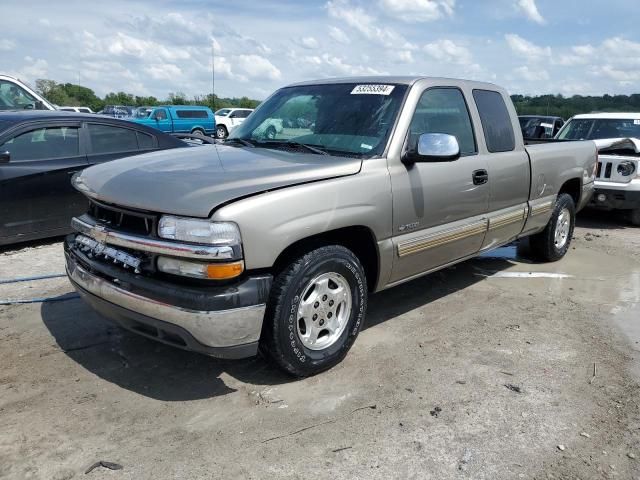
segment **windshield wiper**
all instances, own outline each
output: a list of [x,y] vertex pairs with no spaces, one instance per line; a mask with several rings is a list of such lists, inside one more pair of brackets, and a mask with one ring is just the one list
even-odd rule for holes
[[245,146],[253,148],[255,147],[255,144],[247,140],[242,138],[236,137],[237,138],[232,138],[225,140],[224,144],[235,142],[235,143],[239,143]]
[[316,146],[304,143],[291,140],[286,141],[274,141],[258,142],[258,145],[263,145],[271,147],[283,146],[296,147],[300,147],[304,148],[313,153],[321,155],[330,155],[327,151]]

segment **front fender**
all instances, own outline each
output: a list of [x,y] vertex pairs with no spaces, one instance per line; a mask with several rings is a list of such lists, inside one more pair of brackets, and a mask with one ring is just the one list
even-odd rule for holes
[[[213,221],[232,221],[239,225],[242,237],[246,269],[271,268],[280,254],[289,246],[298,241],[327,231],[354,226],[364,226],[372,231],[378,244],[391,236],[392,220],[391,188],[385,159],[373,159],[364,161],[362,170],[356,175],[313,182],[263,193],[247,198],[238,200],[215,211],[212,217]],[[386,263],[385,259],[380,258],[381,263]]]

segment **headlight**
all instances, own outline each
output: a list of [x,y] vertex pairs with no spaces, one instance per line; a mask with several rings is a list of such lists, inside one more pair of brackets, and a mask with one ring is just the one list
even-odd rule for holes
[[223,245],[237,245],[241,243],[241,237],[240,232],[236,224],[229,222],[213,222],[209,220],[204,220],[181,217],[167,216],[162,216],[158,225],[158,235],[162,238],[197,243]]
[[636,170],[635,163],[631,161],[623,161],[618,164],[617,169],[618,174],[622,175],[623,176],[631,176],[635,171]]
[[215,280],[226,280],[234,278],[242,274],[244,270],[244,262],[240,261],[227,263],[206,263],[190,261],[180,259],[160,256],[157,261],[157,267],[159,271],[170,274],[195,278]]

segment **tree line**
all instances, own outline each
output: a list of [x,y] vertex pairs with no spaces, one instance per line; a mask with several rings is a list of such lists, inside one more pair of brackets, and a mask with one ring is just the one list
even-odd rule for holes
[[[213,94],[199,95],[189,98],[183,92],[170,92],[165,99],[159,99],[153,96],[140,96],[124,92],[111,92],[100,99],[91,88],[69,83],[60,83],[47,79],[38,79],[35,88],[50,102],[61,106],[87,106],[96,111],[102,110],[105,105],[149,106],[169,104],[176,105],[199,105],[208,106],[215,110],[227,107],[254,108],[261,102],[247,97],[222,98]],[[515,94],[511,97],[519,115],[529,114],[559,116],[567,119],[576,114],[599,112],[640,112],[640,94],[625,95],[577,96],[566,97],[560,94],[552,95],[528,96]]]
[[58,83],[53,80],[45,79],[37,79],[36,84],[37,91],[50,102],[59,106],[88,106],[94,111],[100,111],[107,105],[142,106],[171,105],[197,105],[208,106],[215,110],[228,107],[254,108],[261,102],[247,97],[222,98],[213,94],[199,95],[189,98],[183,92],[170,92],[165,99],[159,99],[153,96],[140,96],[124,92],[110,92],[102,98],[98,97],[92,89],[83,86],[70,83]]

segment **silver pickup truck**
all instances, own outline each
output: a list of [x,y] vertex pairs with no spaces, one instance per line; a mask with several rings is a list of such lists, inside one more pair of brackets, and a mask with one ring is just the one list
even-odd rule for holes
[[[255,355],[259,350],[287,372],[300,377],[315,374],[342,361],[364,323],[368,295],[413,279],[529,235],[533,253],[543,262],[561,259],[569,248],[576,214],[591,198],[598,155],[593,141],[524,146],[515,110],[506,91],[492,84],[426,77],[370,77],[311,81],[282,88],[269,97],[221,144],[148,154],[92,167],[74,177],[74,185],[90,199],[90,211],[71,222],[76,232],[65,241],[68,277],[85,300],[104,316],[137,333],[183,348],[223,358],[240,358]],[[282,122],[283,129],[267,135],[265,125]]]

